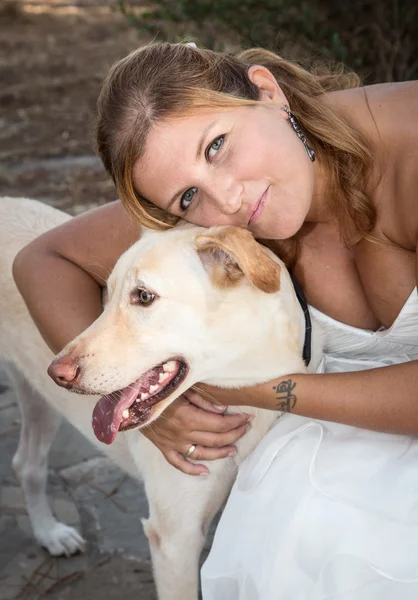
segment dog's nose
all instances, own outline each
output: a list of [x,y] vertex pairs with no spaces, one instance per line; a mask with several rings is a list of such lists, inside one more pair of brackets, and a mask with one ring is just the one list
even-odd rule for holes
[[47,370],[48,374],[54,381],[59,386],[71,389],[77,385],[80,379],[81,373],[81,369],[74,357],[64,356],[53,361]]

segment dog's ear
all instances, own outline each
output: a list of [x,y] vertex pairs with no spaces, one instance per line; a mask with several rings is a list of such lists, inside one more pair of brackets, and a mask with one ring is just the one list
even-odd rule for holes
[[273,293],[280,290],[280,265],[274,261],[254,238],[248,230],[242,228],[228,226],[226,227],[212,227],[207,234],[198,235],[195,239],[196,248],[206,268],[210,269],[213,283],[219,287],[228,287],[235,284],[244,276],[248,278],[255,287],[266,293]]

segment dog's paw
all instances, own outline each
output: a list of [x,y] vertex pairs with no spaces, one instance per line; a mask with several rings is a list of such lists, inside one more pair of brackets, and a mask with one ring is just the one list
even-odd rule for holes
[[84,552],[85,548],[85,541],[75,528],[56,521],[52,526],[42,531],[35,531],[35,536],[39,544],[43,547],[53,556],[59,556],[64,555],[68,557],[78,552]]

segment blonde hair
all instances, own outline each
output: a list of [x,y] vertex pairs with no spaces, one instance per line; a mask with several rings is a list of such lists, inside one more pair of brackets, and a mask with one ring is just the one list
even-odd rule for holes
[[[366,139],[350,124],[320,100],[326,92],[358,87],[359,79],[355,74],[337,70],[308,70],[267,50],[253,49],[243,51],[234,56],[193,47],[184,44],[152,43],[136,50],[113,66],[104,81],[97,105],[96,134],[97,151],[113,180],[122,203],[133,218],[148,227],[159,229],[168,229],[175,225],[178,219],[139,195],[134,188],[132,174],[134,165],[144,154],[147,135],[155,122],[177,115],[184,115],[199,107],[229,107],[257,104],[260,90],[247,76],[250,65],[263,65],[272,72],[288,100],[291,109],[301,126],[318,159],[326,169],[331,181],[327,201],[340,224],[341,234],[347,244],[352,244],[369,235],[376,221],[376,211],[365,191],[367,173],[371,170],[372,158]],[[284,244],[286,262],[291,266],[296,262],[298,251],[297,241]],[[356,232],[353,237],[353,225]]]

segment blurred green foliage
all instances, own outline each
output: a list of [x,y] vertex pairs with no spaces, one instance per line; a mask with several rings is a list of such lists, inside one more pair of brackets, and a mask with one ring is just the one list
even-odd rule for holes
[[331,62],[342,62],[359,73],[367,83],[405,80],[418,78],[418,0],[154,0],[148,7],[131,5],[125,0],[120,0],[119,7],[134,26],[141,30],[152,33],[156,39],[173,41],[192,40],[203,46],[221,50],[242,47],[258,46],[270,49],[294,59],[310,58]]

